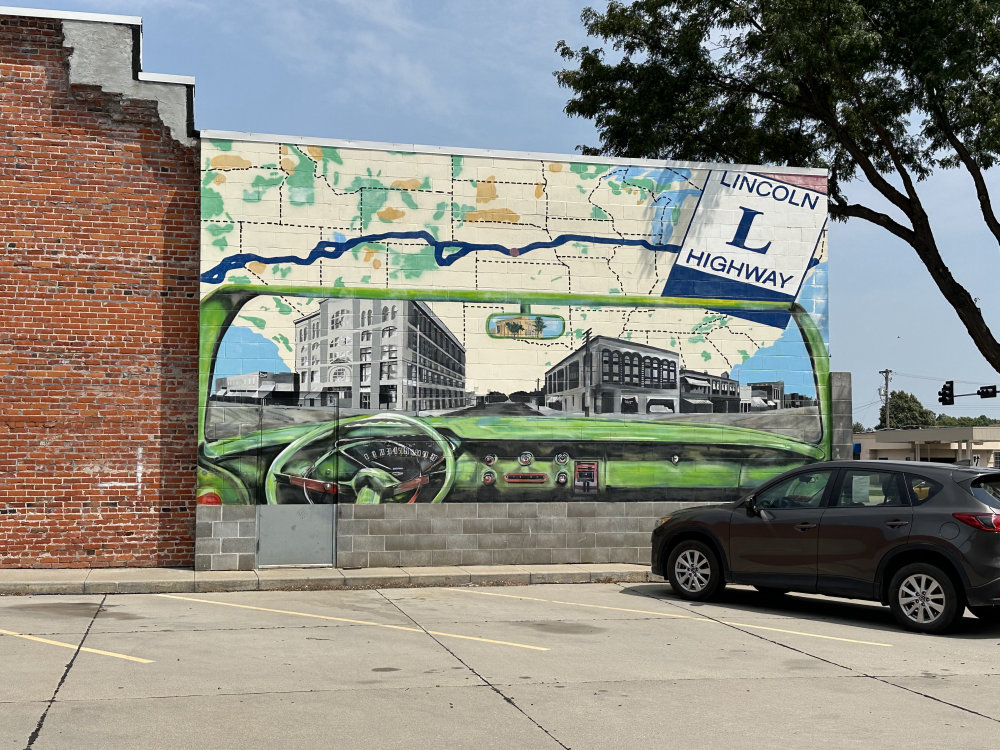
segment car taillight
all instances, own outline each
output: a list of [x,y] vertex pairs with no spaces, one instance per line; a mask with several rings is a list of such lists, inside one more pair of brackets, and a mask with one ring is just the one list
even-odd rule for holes
[[977,529],[994,532],[1000,532],[1000,514],[993,514],[987,513],[983,514],[963,513],[954,513],[953,516],[964,523]]

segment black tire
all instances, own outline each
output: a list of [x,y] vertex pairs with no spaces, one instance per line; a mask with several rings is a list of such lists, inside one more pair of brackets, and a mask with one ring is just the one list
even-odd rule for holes
[[946,573],[934,565],[923,563],[915,563],[902,567],[892,578],[889,590],[889,606],[896,620],[904,629],[926,633],[941,633],[947,631],[961,615],[964,605],[953,582]]
[[675,546],[668,557],[666,574],[673,591],[682,598],[695,601],[707,601],[718,595],[725,585],[721,566],[713,549],[705,543],[694,540],[685,540]]
[[978,619],[988,623],[1000,624],[1000,605],[987,605],[977,606],[969,605],[968,608]]

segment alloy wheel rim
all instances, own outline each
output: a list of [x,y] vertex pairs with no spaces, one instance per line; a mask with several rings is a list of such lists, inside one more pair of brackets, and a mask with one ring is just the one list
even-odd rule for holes
[[711,573],[711,567],[707,557],[698,550],[690,549],[681,553],[675,562],[674,571],[679,584],[687,591],[694,593],[700,592],[706,588],[709,582]]
[[899,588],[898,599],[902,610],[906,617],[917,623],[928,624],[938,619],[942,614],[946,605],[946,595],[940,583],[934,577],[924,574],[914,574],[905,579]]

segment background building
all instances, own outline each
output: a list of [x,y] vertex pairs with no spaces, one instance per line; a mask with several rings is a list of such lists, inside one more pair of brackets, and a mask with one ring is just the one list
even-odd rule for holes
[[971,465],[1000,468],[1000,426],[984,427],[937,427],[917,429],[893,429],[853,434],[855,458],[863,460],[903,460],[953,463],[967,462]]
[[408,412],[458,409],[468,404],[465,388],[465,348],[424,302],[402,300],[322,299],[317,312],[295,321],[295,362],[300,381],[300,404],[304,406],[331,406],[335,404],[346,410],[388,410]]
[[678,379],[679,355],[673,351],[603,336],[596,336],[545,373],[546,406],[572,413],[627,414],[674,413],[678,411],[679,390]]
[[212,398],[225,401],[279,404],[294,406],[299,404],[299,395],[298,374],[289,372],[254,372],[244,374],[221,377],[216,379]]
[[717,375],[685,369],[681,373],[681,413],[740,413],[740,389],[739,382],[728,377],[728,373]]

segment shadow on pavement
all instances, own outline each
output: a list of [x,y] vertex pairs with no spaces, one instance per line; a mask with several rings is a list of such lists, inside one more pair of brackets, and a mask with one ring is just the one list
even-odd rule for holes
[[[750,587],[727,587],[719,597],[709,602],[692,602],[674,595],[668,582],[631,585],[622,588],[622,595],[657,600],[686,607],[693,611],[720,606],[750,614],[768,614],[801,619],[872,628],[884,631],[906,632],[896,625],[889,608],[876,602],[791,593],[781,596],[763,594]],[[977,639],[1000,639],[1000,626],[982,621],[967,611],[952,632],[933,637]],[[706,611],[705,615],[722,620],[732,619],[728,616]]]

